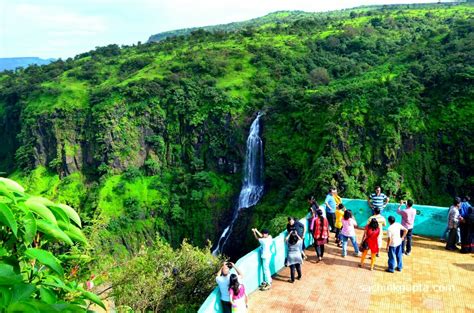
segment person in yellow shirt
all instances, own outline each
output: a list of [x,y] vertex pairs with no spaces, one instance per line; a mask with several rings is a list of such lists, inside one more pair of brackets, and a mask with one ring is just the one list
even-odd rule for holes
[[337,191],[337,189],[335,193],[333,196],[337,206],[341,204],[342,204],[342,200],[340,196],[338,195]]
[[341,203],[339,203],[337,207],[337,209],[335,213],[336,218],[335,221],[336,234],[335,235],[336,243],[338,247],[341,247],[340,233],[342,228],[342,219],[344,215],[345,208],[343,204]]

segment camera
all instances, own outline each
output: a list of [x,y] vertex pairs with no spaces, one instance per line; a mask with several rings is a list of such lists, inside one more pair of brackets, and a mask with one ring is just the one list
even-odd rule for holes
[[233,267],[231,262],[227,262],[226,264],[229,269],[231,269]]

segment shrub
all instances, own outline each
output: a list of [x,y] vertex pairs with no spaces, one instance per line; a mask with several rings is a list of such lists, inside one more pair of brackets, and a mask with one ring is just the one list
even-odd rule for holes
[[154,59],[152,57],[144,56],[139,56],[141,57],[137,57],[127,60],[123,63],[121,65],[119,69],[119,73],[122,75],[127,75],[137,71],[152,63]]
[[203,249],[196,248],[184,241],[179,249],[173,250],[171,246],[158,238],[151,247],[147,248],[143,246],[141,251],[126,264],[120,266],[121,270],[112,275],[113,295],[118,308],[131,308],[135,311],[151,311],[156,312],[173,311],[184,308],[186,312],[196,312],[198,308],[215,286],[214,277],[221,263],[219,259],[211,255],[209,246]]
[[87,256],[78,254],[77,244],[87,244],[87,240],[80,229],[81,221],[76,211],[67,205],[57,204],[45,198],[31,196],[25,193],[23,187],[10,179],[0,178],[0,312],[84,312],[87,307],[87,299],[105,308],[98,296],[85,290],[72,279],[75,275],[69,275],[65,274],[65,268],[75,260],[87,259]]
[[327,69],[321,67],[317,67],[311,71],[309,75],[310,77],[310,81],[315,85],[327,85],[330,81],[330,77],[328,72]]

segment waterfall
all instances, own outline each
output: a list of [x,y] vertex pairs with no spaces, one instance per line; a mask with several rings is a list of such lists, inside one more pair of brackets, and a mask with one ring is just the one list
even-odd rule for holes
[[256,205],[262,196],[263,192],[263,144],[260,136],[260,119],[262,115],[260,111],[251,125],[249,134],[246,145],[246,152],[243,173],[243,184],[239,195],[238,204],[234,210],[232,219],[230,225],[226,227],[221,236],[216,247],[212,253],[216,255],[222,251],[232,231],[233,226],[238,217],[240,210]]

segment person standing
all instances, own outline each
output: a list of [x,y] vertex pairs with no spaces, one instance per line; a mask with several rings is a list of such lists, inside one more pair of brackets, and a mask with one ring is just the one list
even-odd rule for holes
[[457,236],[459,224],[462,219],[462,217],[460,217],[459,210],[461,202],[460,198],[456,197],[453,202],[453,204],[450,208],[448,215],[448,226],[449,230],[447,243],[445,248],[448,250],[456,250]]
[[248,298],[245,290],[245,286],[239,282],[238,276],[235,274],[231,274],[230,277],[229,290],[230,300],[232,308],[231,313],[239,313],[243,312],[243,313],[247,312],[248,306]]
[[335,187],[331,187],[325,199],[325,201],[326,217],[330,226],[330,230],[331,232],[335,232],[335,220],[336,202],[334,196],[337,192],[337,190]]
[[[288,233],[290,233],[295,230],[302,239],[306,238],[305,237],[306,231],[306,226],[302,223],[294,218],[295,217],[288,217],[287,230]],[[305,259],[307,258],[304,251],[305,247],[303,242],[301,246],[301,250],[300,252],[303,258]]]
[[[316,215],[316,209],[314,209],[312,205],[308,208],[308,212],[305,218],[306,218],[307,224],[309,229],[309,233],[312,234],[313,232],[312,226],[313,220]],[[312,241],[313,237],[314,236],[309,236],[309,245],[312,245],[313,243]],[[304,244],[304,241],[303,242]]]
[[465,250],[460,252],[467,253],[469,253],[474,252],[474,209],[471,205],[471,207],[469,207],[467,211],[468,211],[467,216],[464,220],[468,227],[467,242],[468,243],[465,243],[470,245],[466,246]]
[[342,229],[341,233],[342,241],[342,257],[345,257],[347,254],[347,243],[350,238],[355,251],[355,256],[360,256],[360,254],[356,238],[355,227],[357,227],[357,221],[352,217],[352,213],[350,210],[346,210],[343,217],[342,222]]
[[230,272],[233,268],[237,273],[237,278],[241,280],[243,279],[243,275],[240,271],[235,265],[234,263],[230,262],[224,262],[218,272],[216,276],[216,282],[219,288],[221,296],[221,302],[224,313],[231,313],[232,307],[230,300],[229,289],[230,279],[231,275]]
[[364,233],[362,240],[362,244],[363,250],[359,267],[363,267],[365,259],[367,255],[369,250],[371,251],[371,261],[370,270],[373,271],[376,259],[376,255],[378,254],[380,248],[378,242],[378,237],[380,230],[377,220],[374,217],[370,222],[365,228]]
[[[408,256],[411,254],[412,246],[412,234],[414,226],[414,223],[416,215],[416,209],[413,208],[413,200],[409,200],[407,201],[401,201],[399,206],[397,210],[397,214],[401,215],[402,219],[401,225],[407,229],[408,231],[406,236],[402,243],[402,252]],[[402,204],[406,204],[406,210],[401,210]]]
[[260,290],[267,290],[271,289],[272,280],[270,268],[270,264],[272,256],[271,246],[273,242],[272,236],[268,234],[270,233],[265,229],[260,233],[256,228],[252,228],[252,233],[253,231],[254,236],[259,242],[261,246],[260,250],[261,252],[261,258],[263,270],[263,276],[264,280],[260,286]]
[[328,241],[329,236],[328,223],[327,219],[323,217],[323,213],[322,210],[317,210],[317,216],[313,222],[313,235],[315,248],[318,258],[318,262],[321,261],[324,255],[324,251],[325,245]]
[[469,209],[471,206],[469,202],[470,198],[467,196],[465,196],[462,201],[460,207],[459,213],[461,218],[459,224],[460,233],[461,249],[461,253],[468,253],[471,251],[470,228],[468,214],[469,216]]
[[[374,209],[374,215],[373,215],[368,219],[367,224],[369,224],[372,219],[375,218],[377,221],[379,225],[380,230],[378,238],[378,244],[379,248],[382,247],[383,233],[383,227],[387,226],[386,225],[386,219],[382,216],[379,208],[377,207],[375,208]],[[379,256],[378,252],[377,254],[377,258]]]
[[297,279],[300,280],[302,276],[301,267],[302,261],[303,263],[301,252],[302,239],[294,229],[286,238],[288,252],[286,260],[286,265],[290,267],[290,280],[287,280],[291,283],[294,283],[295,277],[295,268],[298,274]]
[[384,207],[385,208],[389,201],[389,197],[384,194],[381,192],[381,188],[380,186],[376,186],[375,191],[375,193],[373,193],[369,196],[368,201],[369,206],[372,210],[373,214],[375,214],[375,209],[378,208],[380,212],[383,212]]
[[335,226],[336,230],[335,237],[335,241],[338,247],[341,247],[341,240],[340,235],[342,227],[342,220],[344,215],[345,209],[344,205],[341,203],[340,203],[337,208],[336,212],[335,213]]
[[402,272],[403,264],[402,241],[404,240],[408,230],[403,226],[399,223],[395,222],[395,218],[393,216],[389,216],[388,221],[390,225],[387,231],[387,236],[388,238],[386,247],[388,252],[388,267],[385,271],[392,273],[396,270]]

